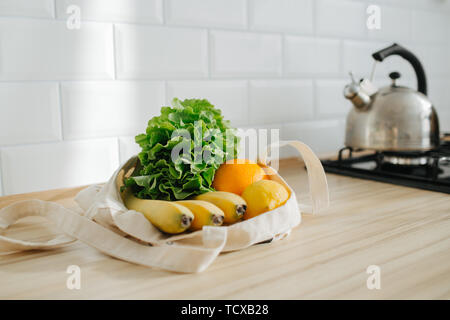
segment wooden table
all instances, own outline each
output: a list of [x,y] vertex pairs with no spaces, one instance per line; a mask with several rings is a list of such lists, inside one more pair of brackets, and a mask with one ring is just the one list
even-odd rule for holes
[[[78,241],[67,247],[49,251],[20,252],[0,255],[0,298],[5,299],[76,299],[80,298],[133,299],[291,299],[307,298],[344,299],[350,298],[373,299],[385,298],[404,299],[416,298],[435,299],[450,299],[450,195],[328,174],[331,197],[331,207],[319,215],[313,216],[304,215],[302,224],[293,230],[289,238],[274,243],[257,245],[242,251],[223,254],[204,272],[199,274],[178,274],[135,265],[109,257]],[[28,218],[19,222],[4,234],[23,239],[43,240],[53,231],[52,226],[44,220],[35,221]],[[69,207],[74,205],[73,197],[82,188],[73,188],[4,197],[0,198],[0,208],[20,199],[37,198],[61,203]],[[284,162],[280,172],[295,190],[300,201],[305,200],[307,187],[306,175],[297,161]],[[66,286],[68,275],[65,271],[69,265],[78,265],[81,269],[81,290],[69,290]],[[366,271],[371,264],[380,267],[381,288],[369,290],[366,283],[369,275]]]

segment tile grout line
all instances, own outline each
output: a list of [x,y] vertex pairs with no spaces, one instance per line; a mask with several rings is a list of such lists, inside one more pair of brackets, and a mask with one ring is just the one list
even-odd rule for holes
[[315,120],[319,119],[318,118],[318,107],[317,90],[317,83],[316,79],[313,79],[312,82],[312,89],[313,107],[313,113],[312,118]]
[[168,95],[168,87],[169,85],[167,80],[166,80],[163,82],[164,86],[164,98],[165,104],[170,105],[170,103],[169,99],[170,99]]
[[118,158],[119,166],[122,165],[122,161],[127,159],[121,159],[121,151],[120,136],[118,136],[116,137],[117,147],[117,156]]
[[281,42],[280,54],[281,58],[280,65],[280,74],[279,78],[280,78],[284,79],[286,75],[286,47],[285,49],[286,43],[286,39],[285,35],[281,35],[280,44]]
[[212,38],[211,31],[210,29],[207,29],[207,57],[208,75],[208,79],[211,80],[212,80],[213,76],[212,78],[213,58],[213,42]]
[[250,2],[252,0],[246,0],[245,5],[245,19],[246,19],[245,23],[246,27],[245,28],[247,31],[251,30],[251,16],[250,12],[252,5]]
[[113,59],[113,69],[114,67],[113,74],[113,80],[116,81],[117,79],[117,65],[118,67],[117,51],[116,36],[117,30],[116,26],[113,22],[112,27],[112,43],[113,53],[112,51]]
[[[287,30],[263,30],[252,28],[242,28],[224,27],[208,25],[171,24],[153,23],[130,22],[110,20],[109,21],[97,20],[90,20],[84,19],[82,23],[93,24],[101,24],[106,25],[110,24],[119,25],[140,26],[152,28],[159,28],[178,29],[183,30],[187,29],[196,30],[203,30],[207,29],[233,33],[248,33],[256,35],[282,35],[306,38],[335,39],[340,39],[345,38],[345,40],[353,41],[372,42],[382,43],[386,41],[390,41],[390,39],[368,39],[367,36],[345,36],[341,37],[331,33],[327,34],[328,33],[321,34],[306,32],[295,32]],[[26,17],[0,16],[0,20],[21,20],[66,22],[66,19],[55,19],[35,17]],[[417,41],[418,44],[423,45],[428,45],[431,43],[422,39],[421,41]],[[441,42],[433,41],[431,45],[443,45]]]
[[62,90],[62,86],[60,82],[58,82],[57,85],[57,93],[59,109],[60,125],[60,141],[64,141],[65,140],[64,136],[63,117],[64,110],[63,112],[63,105]]
[[57,17],[57,0],[55,0],[52,2],[53,6],[53,17],[56,21]]
[[316,0],[312,0],[312,20],[313,18],[312,27],[312,36],[314,39],[317,38],[317,2]]
[[214,45],[215,44],[213,32],[211,29],[208,29],[208,74],[209,80],[217,80],[217,76],[215,76],[213,70],[216,62],[214,58],[214,52],[215,54]]
[[[111,140],[116,138],[120,135],[114,134],[109,135],[101,136],[90,136],[70,138],[63,140],[40,141],[36,142],[28,142],[10,145],[4,145],[0,146],[0,150],[18,148],[34,147],[40,145],[55,145],[67,143],[83,143],[95,141],[107,140]],[[135,137],[133,136],[125,135],[121,135],[121,137]]]
[[167,19],[168,21],[167,15],[168,17],[167,5],[167,1],[165,0],[161,0],[161,11],[162,25],[167,25]]
[[[230,76],[215,76],[210,79],[206,77],[172,77],[168,78],[164,77],[146,78],[125,78],[113,79],[109,78],[101,79],[81,79],[59,80],[0,80],[0,84],[15,83],[19,84],[24,83],[24,84],[37,83],[76,83],[95,82],[102,83],[115,82],[119,83],[134,82],[151,82],[174,81],[233,81],[240,81],[249,79],[252,80],[280,80],[279,75],[243,75],[238,74]],[[338,79],[345,79],[349,76],[343,71],[335,74],[313,74],[309,73],[297,74],[291,74],[283,76],[281,79],[292,80],[325,79],[335,80]],[[436,79],[443,81],[450,79],[450,74],[439,74],[428,72],[427,76],[429,75]],[[386,78],[382,76],[378,76],[374,79],[381,80]],[[415,79],[413,74],[409,79]],[[404,78],[408,78],[406,75]]]
[[250,125],[251,121],[250,122],[251,116],[251,112],[250,108],[251,102],[251,88],[250,81],[252,80],[246,80],[246,84],[247,98],[247,114],[246,125]]

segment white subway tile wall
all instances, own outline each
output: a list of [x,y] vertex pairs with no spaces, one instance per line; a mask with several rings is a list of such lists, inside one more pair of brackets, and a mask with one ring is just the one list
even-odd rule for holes
[[147,120],[159,112],[161,106],[165,104],[165,87],[163,82],[142,81],[138,82],[110,81],[112,82],[65,82],[61,84],[61,94],[63,137],[68,140],[101,137],[106,137],[118,135],[131,136],[143,132],[146,128]]
[[249,16],[250,29],[269,31],[282,31],[305,34],[313,34],[313,0],[249,0],[249,5],[250,9]]
[[367,28],[365,27],[367,18],[366,12],[367,4],[363,1],[339,0],[316,0],[316,34],[319,35],[345,37],[364,38],[367,34]]
[[112,79],[114,75],[114,53],[112,25],[104,23],[96,23],[84,22],[81,28],[77,30],[68,29],[66,23],[62,21],[50,20],[0,18],[0,55],[1,61],[0,80],[64,80],[81,79],[85,80],[96,79]]
[[214,81],[171,81],[167,82],[167,103],[170,103],[175,96],[180,99],[201,98],[207,99],[217,106],[221,108],[225,118],[229,120],[235,125],[246,125],[248,122],[248,110],[247,81],[244,80],[240,81],[212,80]]
[[[330,152],[335,152],[341,148],[345,132],[345,125],[343,119],[332,119],[326,120],[287,123],[283,124],[280,138],[284,140],[300,139],[305,143],[313,147],[314,151],[319,154],[330,154]],[[298,156],[296,151],[287,149],[286,152],[288,152],[289,156]]]
[[349,110],[349,106],[348,101],[342,98],[342,88],[348,83],[348,79],[331,79],[327,80],[323,79],[320,79],[315,81],[315,97],[317,112],[319,117],[327,118],[340,117],[345,117]]
[[211,31],[210,35],[211,61],[211,73],[213,77],[228,77],[271,76],[281,76],[282,44],[281,35],[222,31]]
[[450,132],[450,109],[449,105],[450,97],[450,78],[444,78],[438,77],[432,79],[429,82],[429,95],[433,98],[433,102],[439,116],[440,122],[440,129],[446,132]]
[[338,76],[340,73],[341,65],[340,61],[341,57],[340,53],[341,49],[341,45],[340,40],[336,39],[318,38],[290,36],[286,36],[284,44],[284,71],[286,76],[303,76],[307,75],[314,76]]
[[130,136],[126,137],[120,137],[119,140],[119,160],[121,164],[125,163],[128,159],[135,155],[137,155],[140,151],[140,146],[137,144],[135,142],[134,136]]
[[272,123],[282,123],[289,119],[289,121],[299,121],[312,119],[314,114],[313,95],[313,85],[312,80],[251,80],[249,88],[249,114],[250,124],[254,125]]
[[449,26],[448,23],[449,19],[448,15],[440,12],[420,11],[412,11],[412,40],[430,43],[441,43],[444,38],[448,36],[448,30]]
[[61,140],[61,125],[60,104],[57,83],[37,83],[24,82],[14,83],[0,82],[0,99],[1,103],[0,112],[0,146],[35,143]]
[[202,29],[174,28],[140,25],[115,25],[116,72],[118,79],[132,79],[175,78],[179,77],[190,78],[205,78],[208,74],[208,58],[207,31]]
[[71,13],[70,7],[75,5],[79,7],[83,20],[92,21],[119,22],[141,23],[162,24],[163,22],[163,0],[56,0],[56,17],[59,19],[66,19]]
[[370,39],[386,40],[393,41],[399,41],[398,39],[404,40],[411,38],[411,12],[408,8],[404,8],[384,6],[382,12],[382,28],[378,29],[374,29],[368,30],[368,34]]
[[43,189],[54,189],[64,186],[69,187],[106,181],[119,164],[119,159],[117,138],[109,138],[100,140],[71,141],[23,146],[18,146],[2,148],[1,155],[2,172],[4,192],[8,194],[37,191]]
[[[278,128],[282,139],[300,139],[307,143],[319,154],[334,152],[343,145],[345,117],[351,105],[342,96],[343,86],[349,81],[348,72],[352,70],[356,77],[369,76],[373,65],[372,53],[394,42],[402,44],[417,54],[425,67],[429,81],[429,94],[438,111],[442,130],[450,131],[450,0],[138,0],[0,0],[0,194],[4,195],[105,181],[118,166],[140,150],[133,139],[136,134],[144,131],[148,120],[174,98],[206,98],[222,109],[224,115],[235,126],[243,128]],[[384,85],[388,83],[387,74],[394,69],[402,74],[400,84],[416,86],[412,68],[400,57],[390,57],[376,68],[375,83]],[[369,5],[377,5],[380,9],[381,29],[369,30],[366,25]],[[73,5],[80,9],[81,29],[70,29],[67,25],[68,19],[74,19]],[[281,151],[282,156],[295,156],[293,151]]]
[[242,29],[246,27],[247,21],[246,0],[229,0],[225,1],[221,0],[166,0],[166,15],[167,23],[171,25],[180,25],[184,26],[188,25],[204,27],[206,26],[213,27],[236,28]]
[[27,17],[50,18],[54,18],[54,0],[0,0],[0,16],[18,16]]

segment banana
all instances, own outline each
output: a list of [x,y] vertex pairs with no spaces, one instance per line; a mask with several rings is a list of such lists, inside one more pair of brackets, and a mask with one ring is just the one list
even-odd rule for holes
[[191,210],[194,215],[194,219],[190,227],[190,230],[200,230],[206,225],[210,225],[217,226],[222,224],[224,220],[224,212],[219,208],[213,204],[209,202],[198,200],[183,200],[175,202]]
[[197,200],[201,200],[209,202],[217,206],[223,211],[225,216],[224,223],[229,224],[235,223],[241,219],[247,208],[247,204],[245,200],[241,197],[236,194],[228,192],[218,191],[214,191],[198,195],[193,199]]
[[175,234],[183,232],[190,227],[195,215],[186,207],[171,201],[138,199],[127,187],[122,194],[122,198],[126,207],[131,210],[134,210],[140,212],[157,228],[166,233]]

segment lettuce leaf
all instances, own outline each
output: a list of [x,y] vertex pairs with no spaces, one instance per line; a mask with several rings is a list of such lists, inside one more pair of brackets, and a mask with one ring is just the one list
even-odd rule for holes
[[135,171],[132,177],[125,180],[125,186],[131,188],[136,196],[143,199],[178,200],[213,190],[212,183],[215,172],[224,161],[235,158],[237,154],[239,139],[236,135],[236,131],[230,125],[229,121],[224,120],[220,110],[214,107],[207,99],[188,99],[181,101],[176,98],[172,102],[172,107],[167,106],[161,108],[161,115],[150,119],[145,133],[136,136],[135,140],[142,150],[139,154],[140,166]]

